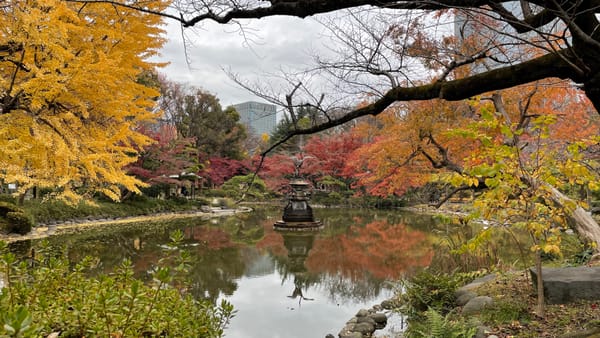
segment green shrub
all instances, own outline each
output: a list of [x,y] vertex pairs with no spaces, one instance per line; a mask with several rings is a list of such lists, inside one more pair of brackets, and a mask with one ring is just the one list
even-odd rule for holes
[[32,218],[26,214],[24,210],[11,203],[5,202],[0,202],[0,219],[2,219],[0,222],[1,230],[8,233],[12,233],[25,234],[30,232],[32,228],[34,223]]
[[219,306],[193,299],[183,286],[187,285],[183,279],[188,267],[188,255],[177,248],[183,237],[181,231],[172,235],[173,244],[165,251],[169,254],[161,259],[158,267],[154,270],[152,282],[148,285],[133,277],[133,268],[130,261],[125,261],[111,274],[95,274],[93,279],[89,275],[98,264],[97,259],[87,258],[74,266],[61,255],[49,255],[47,246],[36,249],[37,255],[34,266],[19,261],[14,254],[7,252],[7,245],[0,241],[0,270],[8,277],[0,295],[0,337],[45,337],[54,332],[60,333],[60,337],[221,337],[225,327],[234,313],[232,306],[224,300]]
[[450,312],[455,306],[455,292],[459,286],[463,284],[465,279],[462,275],[456,274],[435,273],[428,270],[423,270],[408,280],[403,281],[404,291],[400,298],[403,304],[401,311],[408,316],[408,320],[422,318],[423,313],[431,309],[444,315]]
[[15,204],[17,203],[17,199],[12,195],[8,194],[0,194],[0,202],[6,202],[11,204]]
[[6,214],[10,212],[24,212],[23,209],[22,209],[18,207],[13,203],[7,202],[0,202],[0,217],[6,217]]
[[139,196],[146,196],[154,198],[158,197],[162,195],[163,195],[167,196],[170,188],[168,184],[164,184],[158,183],[159,184],[154,184],[149,186],[149,187],[142,188],[141,190],[143,194],[141,195],[135,195]]
[[6,229],[8,233],[15,233],[23,235],[29,233],[33,227],[33,223],[32,219],[23,212],[8,212],[6,215],[7,223],[7,227]]
[[335,191],[327,192],[317,191],[312,195],[312,200],[314,204],[321,204],[327,206],[334,206],[343,205],[347,204],[347,199],[340,193]]
[[241,176],[234,176],[220,187],[225,192],[226,196],[237,200],[243,197],[247,199],[262,200],[268,194],[266,185],[262,179],[257,176],[256,177],[252,174]]
[[37,201],[33,200],[25,202],[25,207],[28,213],[32,215],[35,221],[42,223],[53,221],[63,221],[80,219],[90,217],[94,218],[121,217],[134,216],[152,214],[168,211],[192,210],[197,209],[202,205],[208,204],[204,200],[170,199],[165,200],[161,199],[157,199],[139,195],[135,195],[121,203],[110,201],[95,200],[90,203],[83,201],[76,205],[72,205],[58,200]]

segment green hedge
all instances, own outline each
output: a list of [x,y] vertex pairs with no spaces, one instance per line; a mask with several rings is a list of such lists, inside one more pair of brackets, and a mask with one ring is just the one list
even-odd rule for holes
[[12,233],[25,234],[30,232],[33,225],[33,221],[31,217],[22,209],[11,203],[7,202],[0,202],[0,231],[7,233]]

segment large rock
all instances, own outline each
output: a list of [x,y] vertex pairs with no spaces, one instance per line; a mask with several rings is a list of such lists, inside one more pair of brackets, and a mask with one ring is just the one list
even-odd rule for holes
[[[548,304],[563,304],[579,300],[600,300],[600,267],[591,267],[581,266],[579,267],[551,268],[543,268],[542,273],[542,277],[545,299]],[[537,275],[535,269],[531,267],[530,271],[534,288],[537,288]]]
[[469,302],[472,299],[478,296],[475,292],[469,291],[467,289],[467,291],[459,293],[455,302],[457,306],[463,306]]
[[479,313],[484,309],[493,305],[493,298],[486,296],[477,296],[468,301],[465,305],[462,310],[462,314],[466,316],[475,314]]
[[376,313],[369,315],[369,317],[374,320],[376,329],[383,329],[387,324],[387,319],[388,321],[386,314],[382,313]]

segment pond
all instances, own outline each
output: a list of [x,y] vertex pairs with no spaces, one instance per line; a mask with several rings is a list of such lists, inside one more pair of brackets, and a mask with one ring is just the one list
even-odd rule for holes
[[[137,275],[144,279],[150,278],[148,273],[160,258],[172,231],[180,229],[185,235],[184,245],[191,251],[193,261],[190,273],[193,295],[216,302],[226,299],[233,304],[237,312],[226,331],[226,337],[234,338],[271,337],[324,337],[329,333],[336,335],[346,322],[361,308],[368,308],[392,296],[398,279],[430,264],[433,257],[431,229],[436,225],[434,217],[405,212],[340,209],[315,209],[315,216],[323,221],[325,228],[317,233],[281,233],[273,230],[273,223],[281,217],[281,209],[264,208],[250,213],[207,220],[198,218],[129,225],[109,230],[92,230],[77,234],[49,238],[51,245],[64,247],[70,259],[76,261],[88,255],[100,257],[103,270],[109,271],[126,257],[132,260]],[[26,251],[30,243],[20,242],[12,244],[15,251]]]

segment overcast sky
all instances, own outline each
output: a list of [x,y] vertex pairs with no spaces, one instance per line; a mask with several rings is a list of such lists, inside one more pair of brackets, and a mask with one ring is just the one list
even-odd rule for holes
[[281,67],[301,68],[311,60],[311,51],[323,48],[322,26],[313,19],[309,18],[303,20],[289,17],[272,17],[259,20],[245,21],[244,30],[246,37],[241,34],[237,26],[217,24],[213,22],[206,22],[192,30],[188,29],[184,32],[193,45],[188,45],[187,51],[190,64],[186,63],[186,54],[180,28],[176,23],[170,22],[167,29],[168,41],[163,48],[159,61],[171,63],[160,71],[170,80],[199,87],[219,97],[222,107],[250,100],[265,102],[242,88],[229,78],[223,69],[230,69],[242,78],[254,81],[260,78],[260,73],[273,72]]

